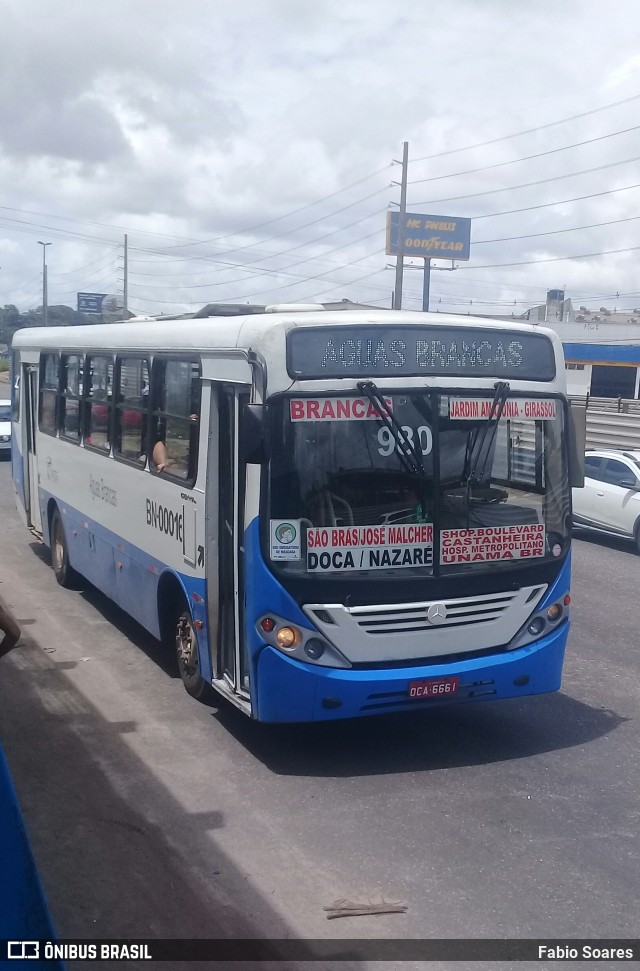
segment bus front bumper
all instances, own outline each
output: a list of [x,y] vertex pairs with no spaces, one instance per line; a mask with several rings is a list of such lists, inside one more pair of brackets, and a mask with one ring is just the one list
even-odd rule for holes
[[[497,700],[555,691],[559,689],[569,624],[567,620],[545,637],[518,650],[461,661],[381,669],[336,669],[298,662],[265,645],[257,657],[254,699],[254,717],[263,722],[296,722],[329,720],[398,711],[416,710],[483,700]],[[459,677],[455,693],[446,697],[411,698],[409,692],[411,683]]]

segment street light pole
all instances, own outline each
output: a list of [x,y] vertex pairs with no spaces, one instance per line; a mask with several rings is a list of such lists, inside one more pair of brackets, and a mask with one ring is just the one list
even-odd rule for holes
[[52,244],[48,242],[37,241],[43,248],[43,325],[48,326],[48,297],[47,276],[46,253],[46,247]]

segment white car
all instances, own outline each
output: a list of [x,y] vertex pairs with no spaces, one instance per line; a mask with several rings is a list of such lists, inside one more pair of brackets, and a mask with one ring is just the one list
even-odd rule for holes
[[592,449],[585,454],[585,484],[583,488],[573,490],[573,523],[578,526],[585,526],[634,539],[640,553],[640,451],[624,450]]
[[11,452],[11,403],[9,399],[0,399],[0,456],[10,456]]

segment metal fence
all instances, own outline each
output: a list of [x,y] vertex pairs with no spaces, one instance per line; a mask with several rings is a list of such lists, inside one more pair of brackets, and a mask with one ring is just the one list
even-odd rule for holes
[[588,397],[586,417],[586,446],[592,448],[605,448],[640,450],[640,400],[634,399]]
[[640,399],[610,398],[600,398],[587,396],[587,407],[596,411],[614,412],[620,414],[632,414],[640,416]]

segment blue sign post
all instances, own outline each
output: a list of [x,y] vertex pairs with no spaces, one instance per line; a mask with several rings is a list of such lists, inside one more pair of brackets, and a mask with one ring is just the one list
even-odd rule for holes
[[77,292],[77,311],[89,315],[102,315],[102,305],[103,301],[107,296],[107,294],[93,293],[85,293]]
[[[429,310],[429,301],[431,259],[462,260],[470,260],[470,242],[471,222],[470,218],[411,213],[405,213],[403,218],[402,239],[402,251],[404,255],[420,257],[424,259],[423,310]],[[400,255],[400,212],[387,212],[386,243],[386,255]]]

